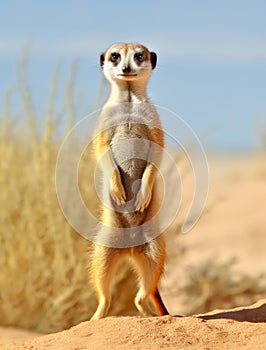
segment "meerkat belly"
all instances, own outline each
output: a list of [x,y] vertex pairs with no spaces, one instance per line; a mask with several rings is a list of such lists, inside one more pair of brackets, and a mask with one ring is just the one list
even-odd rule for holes
[[117,127],[111,143],[111,148],[114,160],[118,166],[120,173],[122,182],[124,186],[128,200],[130,200],[139,187],[141,181],[136,181],[141,179],[147,163],[150,144],[149,144],[147,128],[146,125],[126,123]]

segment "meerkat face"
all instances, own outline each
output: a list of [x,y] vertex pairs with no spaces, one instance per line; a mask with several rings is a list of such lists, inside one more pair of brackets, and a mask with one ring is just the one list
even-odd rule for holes
[[116,80],[132,81],[141,80],[147,80],[151,73],[152,69],[156,67],[157,57],[154,52],[150,52],[146,47],[142,45],[137,43],[131,44],[127,44],[119,43],[111,46],[105,53],[100,56],[100,61],[104,74],[109,81]]

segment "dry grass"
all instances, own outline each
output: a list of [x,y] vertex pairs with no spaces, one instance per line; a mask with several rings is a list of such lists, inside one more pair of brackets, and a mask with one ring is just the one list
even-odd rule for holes
[[[87,284],[87,249],[88,243],[73,231],[64,218],[59,208],[55,191],[54,181],[55,165],[59,141],[55,141],[60,114],[55,117],[53,112],[58,75],[58,69],[56,69],[51,82],[50,93],[43,125],[38,128],[39,121],[34,110],[31,91],[28,86],[26,74],[27,62],[23,59],[18,68],[18,87],[7,92],[5,99],[5,107],[1,120],[0,167],[1,205],[0,209],[1,227],[0,235],[1,243],[1,251],[0,260],[2,268],[0,278],[0,317],[2,325],[13,325],[21,327],[32,328],[42,331],[56,331],[77,323],[88,318],[94,306],[89,300],[93,300],[91,290]],[[23,121],[23,129],[29,137],[25,141],[18,132],[13,133],[12,123],[15,118],[11,115],[10,100],[13,93],[19,98],[23,109],[20,116]],[[69,83],[66,89],[66,98],[61,109],[68,111],[68,129],[73,125],[75,112],[71,109],[74,66],[70,75]]]
[[237,272],[234,267],[236,260],[233,258],[224,263],[219,263],[214,259],[205,261],[198,266],[192,266],[188,268],[187,275],[187,280],[182,289],[185,296],[185,303],[190,306],[188,310],[188,314],[197,314],[207,312],[216,309],[229,309],[236,306],[249,305],[265,297],[266,289],[266,274],[254,276],[250,276],[244,273]]

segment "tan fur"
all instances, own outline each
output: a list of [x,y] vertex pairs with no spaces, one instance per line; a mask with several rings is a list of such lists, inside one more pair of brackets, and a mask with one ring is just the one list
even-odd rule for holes
[[[146,92],[146,86],[152,70],[151,62],[155,54],[149,52],[147,48],[139,44],[113,44],[101,58],[103,72],[110,83],[111,91],[108,99],[99,118],[98,134],[95,140],[95,155],[103,171],[103,187],[104,195],[111,208],[103,204],[101,222],[108,227],[98,232],[98,236],[108,240],[108,230],[112,231],[112,227],[127,228],[136,226],[139,235],[145,234],[141,229],[141,225],[148,222],[157,213],[160,206],[159,199],[159,185],[156,166],[146,159],[130,159],[119,163],[120,150],[118,143],[130,138],[150,141],[163,148],[164,144],[164,139],[158,115],[154,106],[149,103]],[[99,319],[106,316],[111,302],[110,289],[111,282],[118,266],[125,258],[131,259],[137,273],[139,282],[139,290],[135,299],[135,304],[140,313],[145,316],[153,315],[145,302],[150,296],[159,315],[167,314],[167,311],[161,300],[157,287],[164,270],[165,256],[165,242],[163,236],[159,234],[148,242],[134,247],[126,248],[113,248],[95,243],[90,272],[91,279],[98,297],[99,305],[92,319]],[[143,146],[143,154],[147,154],[147,158],[158,163],[162,155],[149,142],[149,146]],[[132,198],[134,209],[128,212],[119,212],[118,208],[125,206]],[[152,232],[158,230],[158,221],[154,220],[149,228]],[[111,62],[111,56],[115,53],[121,55],[116,62]],[[143,61],[139,62],[136,58],[136,53],[143,53]],[[138,180],[138,184],[134,194],[131,186]],[[130,67],[130,72],[123,73],[124,67]],[[119,114],[118,123],[112,123],[113,118],[117,118]],[[105,154],[104,161],[101,157]]]

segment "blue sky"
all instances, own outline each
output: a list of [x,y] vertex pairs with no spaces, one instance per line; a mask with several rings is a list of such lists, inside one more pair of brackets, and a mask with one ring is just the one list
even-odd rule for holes
[[128,42],[139,41],[158,53],[158,64],[150,81],[149,92],[152,101],[158,105],[168,108],[182,117],[203,140],[204,145],[208,150],[252,151],[260,148],[259,136],[262,129],[266,127],[266,2],[261,0],[204,1],[165,1],[161,2],[125,1],[99,2],[78,0],[74,1],[51,1],[39,2],[31,0],[11,0],[1,4],[0,19],[0,94],[1,98],[7,88],[15,84],[16,63],[22,56],[23,48],[30,45],[30,61],[29,72],[30,84],[35,94],[35,107],[41,122],[47,97],[50,77],[56,63],[61,60],[60,82],[57,100],[61,99],[63,87],[68,75],[71,62],[78,59],[79,65],[77,80],[77,95],[84,107],[79,109],[77,119],[81,119],[92,107],[98,90],[101,73],[98,62],[99,56],[110,44],[120,41]]

